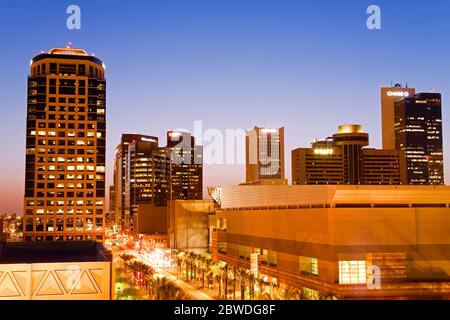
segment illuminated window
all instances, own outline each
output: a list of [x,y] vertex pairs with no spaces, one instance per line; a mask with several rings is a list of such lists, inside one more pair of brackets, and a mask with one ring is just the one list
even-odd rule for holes
[[97,166],[97,172],[100,173],[105,173],[106,170],[104,166]]
[[318,268],[318,259],[314,258],[306,257],[301,256],[299,260],[300,266],[300,273],[303,274],[315,276],[318,276],[319,271]]
[[366,271],[366,261],[362,260],[358,261],[339,261],[339,284],[364,284],[367,282]]

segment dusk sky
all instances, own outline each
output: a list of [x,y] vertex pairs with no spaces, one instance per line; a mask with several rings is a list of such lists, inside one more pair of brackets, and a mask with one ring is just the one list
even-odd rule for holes
[[[25,158],[26,94],[30,59],[41,51],[65,46],[70,40],[75,48],[83,48],[103,60],[107,68],[107,99],[108,185],[112,183],[113,154],[122,133],[139,133],[159,136],[164,145],[166,131],[179,128],[193,129],[194,121],[201,120],[205,129],[246,129],[255,126],[285,127],[286,177],[290,177],[290,150],[299,147],[307,147],[314,138],[323,138],[333,134],[341,123],[360,123],[369,134],[372,147],[381,148],[381,117],[379,88],[394,82],[407,83],[421,92],[434,88],[443,94],[444,149],[447,183],[450,176],[449,124],[450,62],[450,3],[444,0],[422,1],[361,1],[243,0],[59,1],[52,0],[26,1],[2,1],[0,13],[1,64],[0,91],[0,151],[0,213],[11,212],[22,213]],[[245,166],[205,166],[204,173],[204,186],[234,184],[244,181]],[[366,9],[371,4],[380,5],[382,12],[382,30],[369,30],[366,26]],[[82,30],[66,29],[66,9],[71,3],[81,6]]]

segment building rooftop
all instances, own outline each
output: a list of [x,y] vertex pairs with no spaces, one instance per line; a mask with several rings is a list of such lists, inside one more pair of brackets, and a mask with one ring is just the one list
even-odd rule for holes
[[54,58],[63,59],[72,59],[87,60],[103,66],[103,62],[99,59],[93,54],[89,55],[88,52],[83,49],[71,48],[70,46],[65,48],[55,48],[51,49],[48,53],[42,51],[32,59],[32,63],[48,58],[56,59]]
[[104,249],[102,245],[92,241],[62,241],[60,242],[7,242],[0,243],[0,264],[37,263],[50,263],[79,262],[106,262],[110,260],[103,254]]
[[269,207],[284,206],[288,207],[303,206],[321,206],[342,207],[346,206],[363,207],[377,206],[392,207],[450,207],[450,187],[444,186],[412,186],[401,185],[397,186],[373,185],[262,185],[243,185],[241,186],[227,186],[216,188],[210,188],[210,194],[219,195],[221,207],[223,209],[229,209],[259,207]]

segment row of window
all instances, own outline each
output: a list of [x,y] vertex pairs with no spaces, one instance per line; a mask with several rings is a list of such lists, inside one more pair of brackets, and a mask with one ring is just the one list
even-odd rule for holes
[[[85,209],[87,210],[81,209],[69,209],[71,208],[63,209],[50,209],[46,208],[48,209],[39,209],[35,210],[31,209],[26,209],[26,213],[24,213],[28,216],[34,216],[35,214],[40,216],[44,216],[46,214],[47,216],[51,215],[55,215],[59,216],[64,215],[94,215],[94,210],[92,209]],[[96,209],[95,212],[96,215],[99,216],[103,215],[103,210],[101,209]]]
[[88,240],[92,241],[94,240],[99,241],[103,240],[103,235],[98,235],[92,236],[94,235],[88,235],[84,236],[82,235],[78,235],[72,236],[74,235],[71,235],[67,236],[35,236],[25,236],[25,241],[64,241],[62,240],[71,241],[75,240],[78,241]]
[[[339,284],[367,284],[367,266],[365,260],[356,260],[354,261],[339,261]],[[252,248],[245,246],[239,246],[239,257],[242,259],[250,260],[251,254],[256,253],[258,254],[258,261],[263,264],[267,264],[274,267],[277,267],[277,252],[263,249]],[[301,274],[315,277],[319,277],[319,262],[317,258],[301,256],[299,258],[299,271]],[[227,243],[218,243],[218,252],[225,254],[227,253]]]
[[[77,167],[75,166],[57,166],[51,165],[47,166],[41,165],[37,167],[37,171],[40,172],[53,172],[57,171],[59,172],[72,171],[76,171]],[[79,180],[85,179],[92,180],[94,179],[94,175],[90,174],[92,175],[77,175],[77,179],[81,179]],[[88,163],[92,163],[96,160],[93,158],[78,158],[82,160],[77,161],[83,164],[85,160]],[[84,170],[84,165],[82,170],[83,172]]]
[[[77,163],[84,163],[86,159],[90,159],[87,157],[76,157],[78,158],[72,157],[57,157],[59,158],[51,157],[37,157],[35,162],[44,163],[57,163],[55,162],[62,163],[75,163],[75,158]],[[95,154],[95,150],[88,149],[87,152],[89,154]],[[101,171],[99,172],[104,172],[103,169],[105,167],[101,167],[103,168],[97,169]],[[84,171],[84,165],[82,170],[77,168],[77,170],[82,171]],[[99,168],[99,166],[96,167]]]

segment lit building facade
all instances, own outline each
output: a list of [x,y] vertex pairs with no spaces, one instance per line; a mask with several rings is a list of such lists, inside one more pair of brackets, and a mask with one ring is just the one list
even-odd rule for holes
[[126,218],[126,204],[125,200],[126,184],[126,174],[127,162],[128,151],[129,145],[135,141],[140,141],[143,139],[153,139],[154,137],[149,136],[145,135],[135,134],[122,134],[120,144],[116,148],[115,160],[114,164],[114,168],[115,210],[115,223],[120,227],[124,226]]
[[82,240],[103,240],[105,221],[105,164],[106,142],[106,91],[105,68],[101,60],[80,49],[64,48],[53,49],[48,53],[42,53],[32,58],[28,83],[28,93],[25,190],[24,209],[24,240],[29,241]]
[[306,299],[332,298],[345,299],[450,299],[450,188],[442,186],[226,186],[211,194],[218,195],[220,209],[216,210],[215,223],[212,239],[212,259],[227,262],[230,268],[235,266],[249,269],[268,282],[300,289]]
[[383,149],[387,150],[391,150],[396,149],[395,134],[395,101],[403,98],[414,97],[416,92],[414,88],[404,88],[399,84],[394,85],[396,86],[390,87],[382,87],[380,91],[381,91],[381,104],[382,126],[382,145]]
[[[190,133],[171,131],[167,133],[167,146],[159,147],[158,138],[144,135],[122,135],[122,142],[118,147],[116,153],[115,177],[116,185],[116,216],[120,215],[119,223],[123,231],[134,233],[138,215],[138,206],[146,204],[159,207],[164,206],[171,200],[201,200],[203,195],[203,160],[202,147],[195,145],[195,139]],[[141,217],[146,216],[142,213]],[[141,226],[143,221],[141,218]]]
[[444,179],[443,138],[442,129],[441,93],[420,93],[415,96],[401,99],[395,102],[395,132],[396,148],[405,154],[407,165],[407,178],[408,184],[429,185],[444,185]]
[[280,128],[276,129],[272,128],[261,128],[255,127],[251,130],[247,131],[246,138],[246,183],[252,183],[264,180],[285,180],[284,148],[284,128]]
[[168,170],[168,195],[167,200],[201,200],[203,197],[203,150],[201,146],[196,145],[195,138],[189,132],[169,131],[167,134],[167,144],[166,149],[169,153],[170,160]]
[[158,147],[158,138],[154,137],[150,139],[146,138],[140,141],[135,141],[129,146],[126,164],[125,201],[125,224],[128,230],[133,231],[138,211],[138,205],[143,204],[153,204],[157,206],[165,206],[167,201],[168,165],[168,156],[166,150]]
[[369,142],[369,138],[368,134],[363,132],[363,128],[359,125],[344,125],[339,127],[338,132],[331,138],[320,141],[316,141],[312,144],[312,148],[300,148],[292,151],[292,180],[294,185],[304,185],[313,184],[324,185],[329,184],[366,185],[396,185],[405,183],[406,179],[405,174],[405,162],[401,152],[396,150],[379,150],[367,148]]

